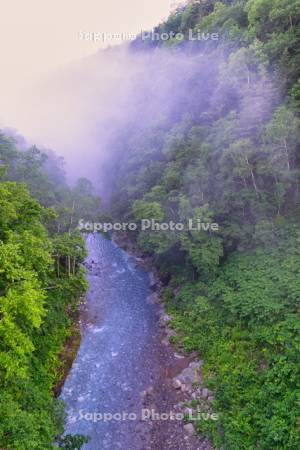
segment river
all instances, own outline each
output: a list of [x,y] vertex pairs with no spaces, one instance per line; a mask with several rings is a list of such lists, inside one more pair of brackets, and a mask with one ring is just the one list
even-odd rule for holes
[[[151,292],[148,273],[135,265],[134,259],[130,257],[113,242],[98,234],[89,234],[86,240],[88,255],[86,262],[89,287],[85,309],[83,313],[82,338],[80,349],[64,385],[61,396],[66,404],[67,418],[66,433],[88,435],[91,441],[83,448],[92,450],[107,449],[141,449],[145,439],[143,427],[139,433],[141,402],[141,392],[154,382],[152,350],[156,346],[154,341],[157,333],[157,307],[147,299]],[[108,414],[116,414],[111,421]],[[100,417],[105,413],[107,421]],[[121,414],[125,420],[119,420]],[[130,417],[125,415],[131,413]]]

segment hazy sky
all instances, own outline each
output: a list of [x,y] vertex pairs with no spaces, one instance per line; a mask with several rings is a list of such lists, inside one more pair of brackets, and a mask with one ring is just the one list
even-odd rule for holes
[[[126,84],[130,85],[131,79],[137,71],[142,70],[144,64],[131,61],[125,56],[116,57],[114,52],[98,54],[96,58],[87,57],[97,52],[99,48],[120,43],[120,40],[109,40],[109,35],[121,33],[126,35],[139,33],[143,30],[150,30],[168,16],[171,10],[178,2],[171,0],[120,0],[116,2],[109,0],[0,0],[0,54],[1,60],[0,81],[0,128],[14,128],[26,138],[28,145],[35,143],[41,148],[51,148],[66,158],[68,173],[92,177],[92,171],[97,169],[92,157],[104,153],[105,142],[99,138],[101,123],[120,114],[119,109],[116,104],[119,100],[117,92],[119,87],[126,91]],[[82,32],[87,33],[106,33],[108,39],[105,43],[79,39]]]
[[[8,93],[13,87],[19,87],[31,81],[34,75],[47,72],[73,60],[95,52],[99,46],[104,44],[80,39],[79,34],[82,31],[108,33],[137,33],[142,29],[150,29],[164,18],[166,18],[174,1],[170,0],[121,0],[117,1],[105,0],[0,0],[0,29],[1,79],[0,92]],[[116,44],[116,39],[105,43],[106,46]]]

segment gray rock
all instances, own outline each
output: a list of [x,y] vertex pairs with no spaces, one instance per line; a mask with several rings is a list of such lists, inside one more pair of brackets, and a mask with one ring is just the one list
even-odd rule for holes
[[156,280],[153,273],[151,271],[149,274],[150,287],[152,287],[156,285]]
[[184,429],[186,433],[187,432],[190,436],[193,436],[195,434],[195,430],[193,424],[189,423],[189,424],[184,425]]
[[194,361],[189,364],[189,368],[190,367],[194,369],[200,369],[202,366],[203,365],[203,361],[201,360],[197,361]]
[[206,399],[207,397],[208,399],[209,392],[207,388],[203,388],[201,393],[202,397]]
[[177,359],[182,359],[186,357],[177,353],[174,353],[174,357]]
[[181,381],[178,379],[174,379],[173,382],[173,387],[176,389],[181,389],[182,387]]

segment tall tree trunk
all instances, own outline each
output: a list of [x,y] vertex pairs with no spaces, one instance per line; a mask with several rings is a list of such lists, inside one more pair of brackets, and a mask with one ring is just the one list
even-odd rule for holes
[[60,257],[58,253],[57,257],[56,262],[57,260],[57,277],[60,278]]
[[69,236],[71,232],[71,228],[73,224],[73,219],[75,207],[75,200],[73,200],[72,209],[71,215],[70,218],[69,234]]
[[290,171],[290,165],[289,156],[287,144],[285,137],[284,140],[284,145],[285,155],[286,153],[287,167],[289,173]]
[[[281,206],[280,199],[278,199],[278,204],[277,215],[280,215],[280,210]],[[278,193],[278,181],[275,173],[274,177],[276,185],[276,189]]]
[[259,196],[258,191],[258,190],[255,177],[253,170],[250,164],[247,156],[245,156],[245,159],[250,171],[253,187],[254,187],[257,197]]
[[70,256],[66,257],[68,258],[68,277],[70,277],[71,273],[71,257]]

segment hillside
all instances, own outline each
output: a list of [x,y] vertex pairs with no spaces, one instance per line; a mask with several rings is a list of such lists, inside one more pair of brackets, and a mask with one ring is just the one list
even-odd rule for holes
[[[214,408],[222,415],[217,427],[198,423],[199,429],[211,435],[217,448],[236,449],[292,449],[300,447],[298,423],[299,411],[299,270],[299,146],[300,142],[299,93],[300,3],[296,1],[251,0],[247,1],[192,1],[176,10],[167,21],[155,28],[154,34],[175,32],[180,37],[166,40],[140,37],[132,45],[131,51],[136,55],[145,52],[155,59],[158,52],[168,52],[176,57],[173,68],[179,78],[173,87],[173,95],[176,100],[170,111],[153,110],[152,115],[141,131],[140,124],[127,130],[118,154],[117,173],[111,205],[115,218],[126,220],[155,219],[159,222],[185,222],[190,219],[219,224],[219,232],[140,231],[134,236],[142,249],[152,256],[166,285],[165,297],[174,318],[173,326],[180,334],[177,344],[199,352],[205,361],[206,382],[215,392]],[[188,41],[190,30],[194,33],[218,33],[219,40]],[[148,69],[156,81],[155,64]],[[166,81],[172,68],[164,66]]]

